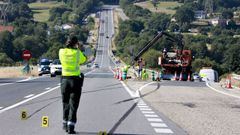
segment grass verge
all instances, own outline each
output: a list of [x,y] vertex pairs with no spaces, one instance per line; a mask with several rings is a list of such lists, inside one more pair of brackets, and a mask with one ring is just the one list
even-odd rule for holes
[[63,5],[63,4],[64,3],[55,1],[52,1],[48,2],[37,2],[28,4],[28,5],[34,13],[34,20],[40,22],[48,22],[49,16],[50,16],[49,14],[49,10],[54,7],[57,7]]
[[183,5],[177,2],[161,2],[161,1],[156,5],[158,6],[154,7],[151,1],[146,1],[144,2],[135,3],[135,5],[137,5],[143,8],[145,8],[151,11],[152,12],[164,13],[173,15],[173,14],[177,13],[176,12],[175,8],[180,6]]

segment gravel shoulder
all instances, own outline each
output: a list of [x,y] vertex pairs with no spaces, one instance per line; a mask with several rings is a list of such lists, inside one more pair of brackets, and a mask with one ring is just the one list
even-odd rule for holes
[[[155,109],[162,113],[185,130],[188,134],[193,135],[240,135],[240,119],[239,121],[240,113],[240,99],[228,96],[214,91],[209,88],[205,85],[201,86],[194,85],[194,86],[188,85],[192,82],[187,83],[185,82],[179,86],[171,82],[171,85],[168,85],[167,81],[160,82],[160,87],[156,83],[150,85],[141,90],[141,95],[145,95],[142,98],[151,105]],[[144,82],[133,80],[129,80],[125,83],[133,90],[137,90],[148,82]],[[222,88],[216,84],[212,84],[217,89]],[[159,87],[158,89],[155,88]],[[227,89],[221,89],[226,90]]]

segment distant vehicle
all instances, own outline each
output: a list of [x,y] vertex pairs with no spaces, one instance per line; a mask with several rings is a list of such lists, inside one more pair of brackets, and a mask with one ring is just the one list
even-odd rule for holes
[[55,59],[50,65],[50,75],[51,77],[55,77],[57,75],[61,75],[62,71],[62,67],[61,63],[59,59]]
[[193,73],[193,81],[202,81],[202,79],[199,75],[198,73]]
[[94,63],[93,67],[95,68],[99,68],[99,65],[96,63]]
[[91,63],[89,63],[86,65],[88,69],[89,68],[91,67]]
[[39,61],[38,68],[38,75],[40,76],[44,74],[49,74],[50,72],[50,66],[49,66],[51,62],[50,60],[46,59],[42,59]]
[[203,81],[218,82],[218,72],[210,68],[204,68],[200,70],[199,74],[201,77]]
[[106,38],[109,38],[109,36],[106,36]]

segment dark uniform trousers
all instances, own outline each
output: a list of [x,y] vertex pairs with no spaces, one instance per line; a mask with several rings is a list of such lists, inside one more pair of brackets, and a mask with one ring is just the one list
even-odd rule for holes
[[82,88],[83,82],[83,78],[81,78],[77,76],[73,76],[65,77],[67,76],[62,76],[61,81],[61,90],[63,106],[63,119],[65,122],[69,121],[73,123],[76,123],[77,119],[77,111],[79,104]]

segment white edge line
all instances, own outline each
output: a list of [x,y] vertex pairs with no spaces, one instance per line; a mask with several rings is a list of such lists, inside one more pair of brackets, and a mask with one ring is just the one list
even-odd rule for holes
[[10,106],[5,108],[1,110],[0,109],[0,114],[6,111],[16,107],[23,104],[36,98],[48,93],[60,87],[61,86],[56,86],[58,87],[55,87],[49,90],[39,94],[27,99],[22,101]]
[[206,82],[206,85],[210,88],[216,92],[226,95],[232,97],[240,99],[240,97],[238,96],[232,95],[218,90],[209,85],[210,84]]
[[[128,93],[129,93],[131,97],[140,97],[139,93],[135,92],[135,93],[128,88],[126,84],[122,81],[120,81],[120,82]],[[114,71],[109,67],[109,68],[114,74]]]
[[29,98],[35,95],[33,94],[31,94],[24,97],[25,98]]
[[13,84],[15,83],[3,83],[5,84],[0,84],[0,86],[8,85]]
[[139,92],[140,91],[147,86],[158,82],[151,82],[149,83],[148,83],[139,88]]

